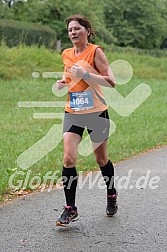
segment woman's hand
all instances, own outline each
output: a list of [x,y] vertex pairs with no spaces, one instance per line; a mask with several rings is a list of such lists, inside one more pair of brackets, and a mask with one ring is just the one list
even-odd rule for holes
[[85,69],[80,66],[76,64],[72,66],[69,70],[69,72],[73,74],[75,76],[81,79],[82,79],[84,75],[86,72],[87,71],[83,70]]
[[66,86],[65,83],[66,83],[64,79],[60,80],[57,80],[56,84],[55,82],[57,90],[61,90],[62,89]]

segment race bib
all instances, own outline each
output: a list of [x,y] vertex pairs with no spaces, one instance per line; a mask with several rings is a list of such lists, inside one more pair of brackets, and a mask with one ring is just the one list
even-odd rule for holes
[[84,92],[70,92],[70,108],[74,110],[75,111],[77,111],[89,109],[94,107],[93,98],[92,92],[90,91],[86,91]]

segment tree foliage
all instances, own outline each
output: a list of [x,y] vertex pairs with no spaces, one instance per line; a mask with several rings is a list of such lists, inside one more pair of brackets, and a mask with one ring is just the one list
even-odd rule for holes
[[118,0],[113,1],[115,2],[109,0],[105,0],[105,18],[108,29],[113,32],[114,37],[117,39],[116,43],[121,46],[131,46],[141,48],[154,48],[159,47],[161,42],[164,31],[165,22],[164,9],[161,2],[163,1],[147,0],[148,1],[142,0],[134,1],[128,0],[124,1]]
[[15,1],[14,5],[10,8],[2,0],[0,3],[0,18],[5,19],[12,19],[21,21],[32,22],[47,25],[56,31],[58,38],[62,40],[63,43],[68,43],[67,31],[65,25],[65,19],[70,15],[78,13],[85,15],[90,19],[97,34],[97,39],[102,41],[107,44],[113,43],[123,47],[128,46],[140,48],[160,48],[162,43],[167,37],[167,0],[140,0],[136,1],[128,0],[99,0],[98,2],[95,0],[84,0],[86,1],[70,0],[65,1],[57,0],[26,0]]

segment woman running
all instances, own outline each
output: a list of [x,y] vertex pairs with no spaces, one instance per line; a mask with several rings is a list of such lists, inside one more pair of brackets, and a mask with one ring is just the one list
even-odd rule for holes
[[78,14],[70,17],[66,20],[68,35],[74,47],[63,50],[62,57],[64,65],[64,77],[56,82],[57,89],[59,90],[67,86],[68,90],[67,103],[66,102],[63,130],[64,154],[62,177],[66,202],[66,205],[63,212],[56,222],[56,226],[67,226],[72,222],[78,220],[78,213],[75,201],[77,182],[77,170],[76,172],[77,154],[78,146],[82,138],[83,133],[86,128],[90,136],[91,141],[97,164],[98,164],[107,186],[107,203],[106,212],[107,216],[112,216],[116,213],[118,208],[117,203],[117,192],[114,186],[114,168],[112,163],[107,154],[107,140],[109,136],[110,122],[107,107],[101,88],[101,86],[114,87],[115,85],[113,75],[106,57],[101,47],[97,45],[90,43],[90,38],[95,36],[90,22],[87,17]]

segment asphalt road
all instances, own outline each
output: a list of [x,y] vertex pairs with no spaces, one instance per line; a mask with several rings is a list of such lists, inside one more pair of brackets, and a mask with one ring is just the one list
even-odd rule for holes
[[[115,183],[119,193],[119,212],[113,217],[105,217],[106,197],[106,193],[105,188],[101,189],[102,185],[99,176],[94,186],[89,179],[84,185],[80,182],[77,193],[77,203],[80,219],[67,228],[55,227],[55,221],[61,212],[64,204],[64,197],[63,190],[55,189],[50,192],[46,191],[42,193],[40,192],[16,199],[13,203],[0,207],[0,251],[5,252],[51,252],[58,251],[97,252],[148,252],[167,252],[167,219],[166,215],[167,209],[167,147],[163,147],[147,153],[140,155],[129,160],[123,161],[115,165],[116,175],[117,178]],[[99,173],[93,173],[92,182],[96,177]]]

